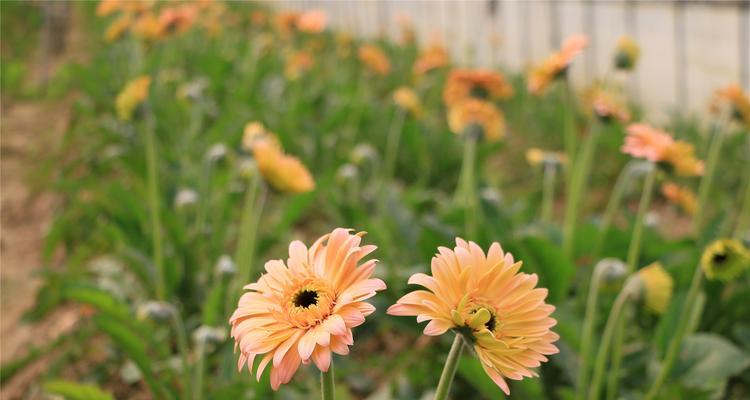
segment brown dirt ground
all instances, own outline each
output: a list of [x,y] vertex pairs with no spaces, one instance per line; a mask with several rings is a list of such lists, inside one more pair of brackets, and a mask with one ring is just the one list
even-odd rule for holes
[[[74,96],[50,102],[40,100],[19,101],[4,97],[0,106],[0,331],[0,364],[23,356],[33,347],[43,344],[70,330],[79,319],[77,309],[66,307],[58,310],[42,321],[32,324],[21,321],[23,314],[34,306],[36,292],[42,283],[38,273],[43,264],[41,253],[43,240],[52,221],[58,201],[53,194],[34,182],[39,172],[38,161],[55,154],[70,120],[70,109]],[[38,81],[65,61],[82,60],[83,34],[75,29],[75,15],[73,15],[73,28],[67,35],[68,47],[64,53],[48,61],[47,68],[39,60],[45,60],[41,49],[29,59],[30,81]],[[47,360],[43,357],[17,374],[0,388],[0,399],[39,398],[37,380],[45,370]]]

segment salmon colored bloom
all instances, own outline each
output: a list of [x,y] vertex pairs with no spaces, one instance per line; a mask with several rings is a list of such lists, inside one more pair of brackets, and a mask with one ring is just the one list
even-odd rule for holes
[[642,123],[634,123],[627,126],[627,135],[624,143],[621,149],[622,152],[637,158],[643,158],[652,162],[659,162],[665,160],[666,151],[674,142],[672,136],[663,131]]
[[390,71],[391,67],[390,62],[386,54],[377,46],[370,44],[365,44],[358,49],[358,56],[361,62],[367,66],[371,71],[379,75],[387,75]]
[[148,96],[151,79],[149,76],[145,75],[137,78],[127,83],[123,89],[118,95],[115,101],[116,112],[119,119],[123,121],[127,121],[131,119],[133,114],[138,106],[145,101]]
[[505,134],[505,120],[503,114],[492,104],[485,101],[474,99],[469,99],[449,109],[448,118],[448,122],[450,130],[458,135],[465,135],[471,126],[476,126],[481,128],[481,138],[490,141],[496,141],[502,138]]
[[522,262],[515,262],[512,255],[504,252],[498,243],[493,243],[486,255],[477,244],[457,238],[454,251],[444,247],[438,247],[438,254],[432,258],[431,266],[432,276],[420,273],[411,276],[409,283],[423,286],[428,290],[417,290],[407,294],[387,310],[388,314],[399,316],[416,316],[418,322],[430,321],[424,329],[424,335],[435,336],[441,335],[452,329],[463,335],[467,345],[472,346],[479,358],[484,370],[505,393],[510,394],[505,378],[516,380],[537,375],[531,368],[539,367],[541,363],[547,361],[546,355],[556,354],[558,350],[553,344],[560,337],[549,329],[557,323],[550,315],[556,307],[545,303],[548,289],[536,288],[538,278],[536,274],[519,273]]
[[133,34],[138,38],[145,41],[150,41],[160,39],[164,37],[165,31],[157,16],[150,12],[145,12],[137,18],[132,27]]
[[312,10],[306,12],[299,16],[296,22],[297,27],[299,31],[307,33],[320,33],[325,29],[327,21],[327,15],[324,11],[320,10]]
[[159,15],[159,20],[160,30],[166,33],[176,33],[180,34],[185,32],[191,28],[198,17],[198,10],[193,4],[184,4],[180,6],[168,7],[162,8]]
[[629,36],[623,36],[618,39],[614,62],[616,68],[623,70],[632,70],[635,66],[638,60],[640,52],[638,44]]
[[697,159],[694,154],[694,147],[692,144],[682,141],[675,141],[672,145],[667,148],[664,154],[664,161],[677,175],[684,176],[699,176],[703,174],[704,169],[704,165],[703,161]]
[[274,19],[274,26],[283,36],[287,36],[291,35],[296,27],[301,14],[295,11],[285,11],[277,14]]
[[667,182],[661,185],[661,191],[664,196],[669,202],[679,206],[686,213],[691,215],[695,214],[697,207],[697,201],[694,192],[686,187],[682,187],[672,182]]
[[450,107],[470,98],[474,98],[485,100],[505,99],[513,95],[513,91],[512,87],[501,73],[484,69],[456,69],[451,72],[446,83],[443,93],[443,99],[446,105]]
[[257,164],[259,172],[272,187],[281,192],[294,193],[303,193],[312,191],[315,187],[315,183],[312,176],[306,167],[295,157],[284,154],[278,141],[274,136],[256,139],[252,145],[252,152]]
[[285,75],[287,79],[294,80],[298,79],[302,74],[310,70],[314,64],[314,60],[311,54],[306,51],[297,51],[287,57],[285,69]]
[[630,113],[621,100],[612,93],[596,87],[588,96],[588,100],[590,101],[592,111],[604,121],[616,120],[622,123],[625,123],[629,121],[631,117]]
[[285,263],[281,260],[270,260],[265,265],[266,272],[259,280],[244,287],[249,291],[242,295],[237,308],[230,319],[231,335],[235,340],[235,349],[240,351],[238,366],[240,371],[246,363],[251,373],[256,356],[263,355],[255,374],[258,381],[267,365],[271,363],[270,383],[274,390],[289,382],[301,364],[314,363],[322,372],[327,372],[331,364],[332,353],[347,355],[353,342],[352,328],[363,324],[366,316],[375,311],[375,307],[365,301],[387,287],[382,280],[371,278],[377,260],[368,260],[360,265],[364,258],[377,248],[372,245],[361,245],[362,232],[352,235],[348,229],[338,228],[317,240],[309,249],[300,240],[289,244],[289,257]]
[[738,84],[731,84],[723,88],[717,90],[714,100],[712,102],[711,107],[712,111],[717,112],[720,110],[722,105],[727,104],[731,109],[732,117],[739,122],[744,124],[750,130],[750,99]]
[[396,89],[393,94],[393,99],[396,104],[403,109],[409,112],[416,117],[420,117],[423,112],[422,104],[418,96],[414,90],[403,86]]
[[559,51],[551,55],[541,63],[530,71],[528,79],[527,88],[529,92],[535,95],[542,95],[550,84],[554,80],[563,75],[574,58],[583,51],[588,44],[588,38],[584,35],[573,35],[566,40]]
[[422,75],[432,70],[445,67],[450,63],[450,55],[442,44],[438,42],[434,42],[427,47],[420,53],[418,58],[416,59],[412,68],[414,74]]
[[637,271],[636,275],[641,283],[641,296],[647,308],[659,314],[665,313],[672,296],[674,284],[672,277],[666,272],[660,263],[656,262]]

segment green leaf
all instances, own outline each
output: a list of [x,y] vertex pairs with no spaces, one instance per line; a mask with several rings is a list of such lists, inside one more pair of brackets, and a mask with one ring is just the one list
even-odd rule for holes
[[558,303],[566,297],[571,281],[575,273],[575,267],[564,254],[560,247],[543,238],[535,236],[526,236],[520,240],[520,245],[522,253],[522,258],[518,257],[524,262],[524,270],[537,272],[539,276],[539,286],[549,288],[549,301],[552,303]]
[[683,343],[675,372],[685,387],[707,390],[714,390],[723,386],[727,379],[741,372],[750,365],[750,357],[745,353],[723,337],[714,334],[700,333],[689,336]]
[[465,355],[459,360],[458,374],[484,396],[491,399],[501,399],[505,398],[502,391],[485,372],[480,364],[480,361],[474,357]]
[[113,399],[112,395],[104,391],[95,385],[85,384],[62,380],[52,380],[44,383],[43,386],[44,391],[50,394],[60,395],[67,400],[109,400]]

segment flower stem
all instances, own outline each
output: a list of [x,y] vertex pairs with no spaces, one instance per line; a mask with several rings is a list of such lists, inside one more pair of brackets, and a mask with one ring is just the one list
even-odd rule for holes
[[192,380],[188,360],[189,349],[184,325],[178,310],[174,309],[172,316],[172,323],[177,342],[177,347],[180,354],[181,370],[183,377],[183,393],[186,398],[192,393],[191,386]]
[[156,298],[160,300],[166,300],[166,283],[165,270],[163,261],[162,238],[162,230],[160,210],[158,179],[158,158],[156,146],[155,129],[155,122],[153,116],[148,109],[146,118],[145,141],[146,151],[148,204],[150,211],[152,234],[153,261],[155,272]]
[[615,325],[619,319],[624,305],[628,299],[635,287],[635,278],[630,277],[627,281],[615,300],[604,329],[597,354],[594,367],[593,376],[589,389],[588,399],[598,399],[602,381],[605,371],[605,366],[610,344],[612,340]]
[[397,107],[396,114],[391,124],[387,139],[386,148],[384,156],[384,164],[379,203],[379,210],[381,213],[385,210],[387,194],[386,185],[393,178],[397,159],[401,136],[406,115],[406,111],[400,107]]
[[627,317],[627,310],[625,310],[622,317],[616,323],[613,339],[611,360],[610,371],[608,377],[606,391],[606,400],[614,400],[617,395],[621,363],[625,332],[625,321]]
[[688,293],[686,297],[674,336],[670,342],[668,349],[661,367],[658,374],[651,387],[645,396],[645,400],[651,400],[657,397],[662,386],[669,374],[674,363],[688,329],[690,320],[693,313],[689,312],[694,307],[697,298],[702,281],[703,274],[699,264],[695,270]]
[[254,271],[253,262],[258,227],[263,208],[265,193],[261,182],[262,178],[259,174],[252,178],[245,196],[240,225],[240,230],[236,246],[236,253],[235,258],[237,265],[237,274],[231,288],[232,295],[226,297],[230,303],[226,305],[226,311],[231,310],[232,304],[235,300],[241,287],[251,280]]
[[457,194],[463,197],[463,205],[465,208],[465,234],[473,240],[477,240],[477,220],[478,204],[476,193],[475,171],[476,167],[476,154],[478,138],[470,134],[466,136],[464,144],[464,153],[459,186]]
[[327,372],[321,371],[320,377],[321,383],[321,400],[335,400],[334,381],[334,367],[333,360],[331,360],[331,363]]
[[593,260],[597,260],[602,252],[606,239],[607,234],[612,224],[616,214],[620,206],[623,197],[633,175],[633,170],[635,167],[634,161],[630,161],[622,170],[617,179],[603,216],[600,230],[592,257]]
[[704,175],[701,180],[698,193],[698,204],[695,215],[693,219],[693,232],[695,236],[699,235],[703,225],[705,214],[705,210],[718,163],[720,152],[725,136],[722,131],[723,123],[717,122],[714,127],[706,161],[706,167]]
[[569,155],[569,160],[574,166],[568,187],[565,217],[563,229],[563,247],[565,252],[569,257],[573,256],[574,239],[575,229],[578,218],[582,194],[585,190],[593,159],[600,128],[597,123],[592,122],[592,125],[584,141],[580,156],[575,158],[575,163]]
[[446,400],[450,391],[450,388],[456,372],[464,344],[462,334],[457,333],[455,337],[447,359],[445,364],[435,393],[434,400]]
[[195,369],[195,387],[193,393],[193,397],[195,400],[199,400],[203,398],[203,380],[205,371],[205,358],[206,354],[205,344],[201,342],[197,344],[197,348],[198,356]]
[[737,224],[734,231],[733,236],[734,238],[739,239],[741,238],[742,234],[750,225],[750,173],[746,182],[746,186],[743,198],[740,212],[737,218]]
[[566,80],[561,86],[560,92],[561,102],[565,105],[561,108],[563,116],[564,141],[565,151],[568,157],[568,161],[573,165],[575,165],[576,159],[577,142],[575,122],[575,105],[569,84]]
[[577,382],[576,399],[581,400],[585,399],[585,394],[589,376],[589,363],[594,326],[598,300],[598,292],[603,269],[602,264],[597,264],[592,274],[587,299],[581,339],[580,354],[580,363]]
[[554,194],[555,188],[557,167],[550,163],[546,163],[544,169],[542,200],[541,219],[542,222],[547,223],[551,222],[554,200]]
[[632,273],[636,268],[640,252],[645,216],[650,206],[657,170],[656,166],[652,165],[650,170],[645,178],[642,195],[640,200],[629,247],[626,262],[628,274]]

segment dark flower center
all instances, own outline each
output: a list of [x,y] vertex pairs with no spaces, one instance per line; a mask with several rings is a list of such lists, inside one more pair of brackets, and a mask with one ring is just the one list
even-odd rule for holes
[[718,254],[714,254],[712,261],[716,264],[722,264],[727,260],[728,256],[728,254],[724,253],[716,253]]
[[495,314],[491,313],[490,319],[485,323],[485,327],[491,332],[494,332],[497,324],[497,322]]
[[480,85],[473,85],[471,88],[470,92],[470,96],[476,98],[480,99],[485,100],[489,98],[489,91],[484,87]]
[[294,297],[292,302],[295,306],[303,308],[307,308],[311,306],[317,305],[318,299],[318,295],[317,291],[305,289],[297,293]]

